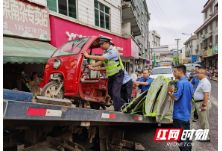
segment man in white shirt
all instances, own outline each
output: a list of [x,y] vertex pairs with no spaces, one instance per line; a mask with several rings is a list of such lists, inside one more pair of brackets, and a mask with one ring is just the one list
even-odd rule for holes
[[[197,72],[197,77],[200,81],[196,90],[194,94],[194,99],[196,103],[196,106],[197,112],[201,126],[201,129],[209,129],[209,132],[207,138],[204,142],[208,142],[210,141],[210,137],[209,135],[210,131],[209,122],[209,112],[212,107],[211,103],[209,99],[211,91],[211,84],[207,78],[206,71],[204,68],[200,67]],[[203,140],[201,141],[203,142]]]

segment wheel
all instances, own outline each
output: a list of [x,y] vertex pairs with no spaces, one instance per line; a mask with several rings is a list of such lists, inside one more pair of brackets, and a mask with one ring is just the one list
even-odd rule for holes
[[56,96],[56,94],[55,94],[57,90],[59,87],[59,83],[56,82],[56,81],[52,81],[50,82],[46,85],[44,87],[42,90],[42,91],[41,95],[47,97],[61,99],[65,98],[64,97],[64,92],[62,87]]

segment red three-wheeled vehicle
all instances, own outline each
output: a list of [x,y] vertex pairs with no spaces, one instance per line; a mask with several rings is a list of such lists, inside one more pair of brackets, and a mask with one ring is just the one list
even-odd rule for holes
[[[87,65],[94,62],[93,61],[84,57],[81,53],[85,51],[93,55],[93,49],[100,49],[100,51],[104,51],[100,47],[99,43],[100,37],[98,36],[92,36],[90,37],[86,37],[67,42],[65,43],[55,51],[49,59],[45,67],[43,82],[38,86],[42,88],[42,96],[61,99],[66,98],[74,99],[76,102],[80,102],[89,101],[91,109],[99,109],[100,105],[105,110],[105,105],[109,105],[110,98],[107,91],[108,79],[105,72],[98,71],[88,70]],[[135,87],[133,93],[133,97],[135,97],[136,93]]]

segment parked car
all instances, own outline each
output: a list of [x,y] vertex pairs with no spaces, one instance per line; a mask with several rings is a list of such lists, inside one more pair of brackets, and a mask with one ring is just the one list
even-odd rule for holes
[[167,61],[162,61],[157,63],[157,65],[163,66],[167,65],[167,66],[171,65],[170,66],[174,67],[175,65],[174,61],[169,61],[171,60]]
[[151,76],[149,77],[154,79],[160,75],[162,75],[169,79],[170,80],[175,80],[175,78],[173,72],[173,67],[171,66],[160,66],[162,67],[157,67],[153,68],[153,69],[150,75]]
[[189,74],[191,73],[191,69],[194,69],[195,71],[195,66],[202,66],[200,64],[192,63],[188,64],[184,64],[186,67],[186,73]]

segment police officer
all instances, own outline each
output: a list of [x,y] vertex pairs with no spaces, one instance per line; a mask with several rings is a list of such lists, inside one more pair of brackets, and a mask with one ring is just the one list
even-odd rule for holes
[[[175,86],[175,90],[173,94],[171,93],[173,92],[171,87],[172,86],[168,85],[168,89],[167,91],[169,95],[174,101],[173,120],[173,127],[176,128],[181,128],[184,130],[190,130],[190,122],[189,122],[191,114],[191,103],[193,90],[193,86],[191,84],[186,78],[186,66],[182,65],[179,65],[174,68],[174,75],[176,79],[179,79]],[[187,140],[183,141],[180,140],[179,142],[180,146],[179,147],[181,151],[191,151],[191,141]]]
[[116,111],[120,111],[121,108],[125,102],[121,97],[121,89],[123,81],[124,75],[124,67],[121,60],[118,50],[111,45],[110,42],[110,38],[109,38],[103,37],[105,38],[100,38],[99,44],[102,49],[105,50],[103,56],[96,56],[90,55],[86,52],[81,53],[87,58],[94,60],[98,60],[98,62],[94,64],[88,65],[88,68],[92,70],[94,66],[95,67],[100,66],[104,64],[106,69],[106,73],[107,73],[109,79],[108,82],[108,93],[112,99],[114,104],[114,110]]

